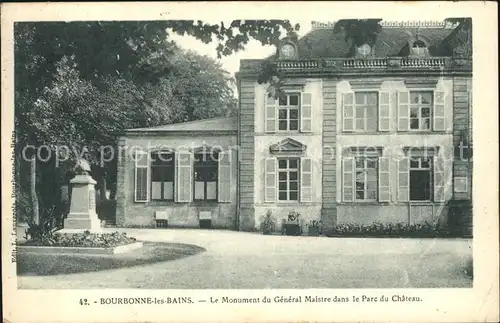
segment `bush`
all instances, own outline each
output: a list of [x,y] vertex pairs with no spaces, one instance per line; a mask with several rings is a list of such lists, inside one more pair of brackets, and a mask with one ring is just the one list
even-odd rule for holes
[[434,224],[427,222],[421,224],[391,223],[384,224],[379,222],[375,222],[367,225],[363,224],[351,223],[340,223],[333,226],[327,233],[328,236],[344,236],[367,237],[437,237],[441,235],[439,228]]
[[26,241],[26,245],[37,246],[71,247],[84,247],[105,248],[119,246],[136,242],[135,238],[127,236],[126,233],[112,232],[114,233],[91,233],[87,230],[82,233],[54,233],[52,238],[50,241],[30,240]]

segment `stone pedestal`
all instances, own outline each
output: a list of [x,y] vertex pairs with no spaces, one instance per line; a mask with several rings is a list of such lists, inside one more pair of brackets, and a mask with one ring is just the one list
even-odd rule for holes
[[73,233],[82,232],[86,230],[93,232],[97,232],[101,231],[101,225],[96,212],[95,189],[96,180],[95,182],[90,175],[76,175],[70,182],[72,185],[72,189],[70,211],[64,222],[64,229],[58,232],[65,233]]

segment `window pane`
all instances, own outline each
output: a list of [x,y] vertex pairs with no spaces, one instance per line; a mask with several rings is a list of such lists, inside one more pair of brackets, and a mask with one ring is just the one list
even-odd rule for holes
[[410,119],[410,129],[419,129],[419,119]]
[[174,195],[173,182],[164,182],[163,185],[164,190],[163,193],[163,198],[167,200],[172,200],[174,199]]
[[356,119],[356,130],[365,130],[364,119]]
[[377,198],[377,193],[375,189],[371,189],[373,190],[369,190],[365,193],[367,193],[366,199],[369,200],[376,200]]
[[298,95],[290,95],[290,105],[294,105],[298,106],[299,104],[299,99]]
[[286,106],[287,104],[287,96],[285,95],[281,96],[279,98],[279,105],[282,106]]
[[432,93],[428,92],[424,92],[423,94],[422,92],[421,99],[421,103],[424,104],[431,104],[432,97]]
[[413,108],[413,106],[410,110],[410,118],[418,118],[418,116],[419,108]]
[[355,95],[355,103],[358,104],[365,104],[366,102],[366,93],[360,92],[356,92]]
[[289,177],[290,175],[290,180],[297,180],[298,178],[298,172],[290,172]]
[[364,167],[364,158],[358,157],[354,160],[356,160],[356,168],[360,168],[363,169]]
[[297,191],[298,189],[298,182],[296,181],[291,181],[290,184],[290,190],[293,191]]
[[422,168],[429,168],[430,166],[430,159],[428,158],[423,158],[422,161]]
[[279,109],[279,114],[278,118],[281,120],[286,120],[287,118],[287,109]]
[[410,92],[410,103],[419,103],[419,94],[416,92]]
[[278,161],[278,165],[280,169],[286,169],[287,167],[287,160],[283,159],[281,159]]
[[287,121],[279,121],[279,130],[287,130]]
[[290,200],[298,200],[298,192],[290,192],[289,197],[290,195]]
[[423,122],[422,125],[422,129],[430,129],[430,118],[425,118],[421,121]]
[[422,108],[422,117],[430,117],[430,108]]
[[378,106],[378,93],[368,93],[367,96],[367,104],[376,106],[377,104]]
[[215,200],[217,195],[216,193],[217,191],[217,183],[215,182],[207,182],[207,200]]
[[279,200],[287,200],[287,193],[285,192],[280,192],[279,195]]
[[154,200],[161,199],[162,197],[161,190],[162,182],[152,182],[151,191],[151,198]]
[[365,108],[363,107],[356,107],[355,111],[356,115],[356,118],[363,118],[365,115]]
[[413,168],[417,168],[419,167],[419,163],[418,159],[411,158],[410,163],[410,167]]
[[290,159],[289,162],[289,168],[292,169],[297,169],[298,167],[298,159]]
[[364,182],[360,181],[362,182],[356,182],[356,190],[358,190],[363,191],[365,187]]
[[298,119],[298,109],[290,109],[289,111],[290,115],[290,119]]
[[370,159],[372,158],[368,159],[367,160],[367,168],[376,168],[377,164],[377,163],[375,159]]
[[195,186],[194,190],[195,190],[194,198],[197,200],[204,200],[205,198],[204,188],[205,186],[205,182],[203,182],[195,181]]
[[286,181],[288,176],[287,177],[287,172],[279,172],[279,180],[281,181],[283,181],[281,180]]
[[286,191],[287,189],[287,182],[284,182],[280,181],[279,184],[279,190],[282,191]]
[[290,129],[288,130],[298,130],[298,120],[294,120],[290,121]]
[[356,199],[359,200],[364,200],[364,191],[356,191]]

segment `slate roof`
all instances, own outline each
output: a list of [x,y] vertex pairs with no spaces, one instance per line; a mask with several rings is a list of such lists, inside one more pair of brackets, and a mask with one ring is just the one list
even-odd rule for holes
[[[419,38],[427,42],[430,54],[434,56],[441,54],[438,48],[442,41],[453,32],[454,29],[448,28],[412,28],[382,27],[374,45],[374,55],[378,57],[386,57],[397,56],[404,47],[408,44],[408,40],[414,37],[418,32]],[[336,58],[344,58],[351,56],[351,44],[346,41],[344,31],[334,31],[333,28],[313,29],[298,41],[298,49],[299,59]]]
[[219,118],[214,118],[178,123],[159,126],[144,128],[138,128],[130,129],[126,130],[127,133],[142,132],[201,132],[233,131],[237,131],[237,117],[217,117]]

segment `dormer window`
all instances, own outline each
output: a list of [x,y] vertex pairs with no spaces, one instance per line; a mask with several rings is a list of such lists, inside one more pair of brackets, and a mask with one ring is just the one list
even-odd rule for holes
[[425,57],[429,56],[429,54],[427,46],[425,42],[421,40],[417,40],[413,42],[411,48],[411,56]]
[[364,44],[357,48],[357,50],[359,55],[363,56],[367,56],[371,53],[371,49],[370,45],[366,44]]
[[279,53],[280,59],[296,59],[297,57],[297,53],[296,46],[292,43],[288,42],[281,45]]

